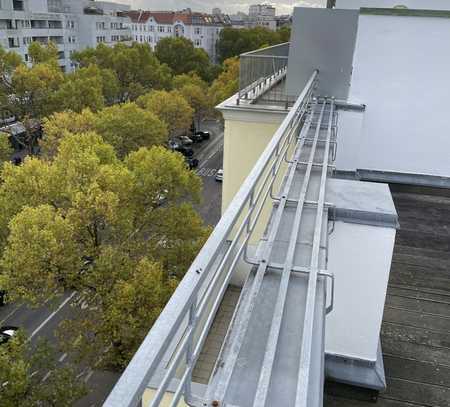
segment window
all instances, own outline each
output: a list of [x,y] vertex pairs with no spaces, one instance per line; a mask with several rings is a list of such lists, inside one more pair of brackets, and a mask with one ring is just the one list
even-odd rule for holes
[[13,0],[13,9],[16,11],[24,11],[24,1],[22,0]]
[[168,26],[167,28],[167,32],[171,33],[172,31],[172,27]]
[[74,29],[75,27],[75,22],[72,20],[68,20],[66,24],[66,27],[69,29]]
[[194,46],[200,47],[201,45],[201,40],[200,39],[196,39],[194,43],[196,45]]
[[106,37],[104,36],[97,36],[97,43],[105,43],[106,41]]
[[201,29],[200,27],[196,27],[194,30],[194,32],[196,35],[200,35],[201,33]]
[[158,32],[163,33],[164,31],[164,27],[162,26],[158,26]]
[[106,29],[106,25],[105,22],[97,22],[96,25],[97,30],[104,30]]
[[150,26],[149,29],[150,32],[154,32],[154,26]]

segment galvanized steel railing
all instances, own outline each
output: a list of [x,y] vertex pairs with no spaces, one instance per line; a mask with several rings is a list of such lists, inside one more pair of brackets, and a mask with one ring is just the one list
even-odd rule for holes
[[[162,368],[163,374],[152,400],[149,405],[153,407],[159,405],[172,380],[177,379],[170,406],[177,406],[182,396],[189,404],[197,398],[192,395],[191,384],[192,373],[226,289],[239,261],[245,256],[248,244],[268,199],[272,197],[275,182],[291,145],[297,138],[299,129],[305,116],[317,82],[318,72],[314,71],[301,94],[259,159],[188,271],[109,396],[105,402],[103,407],[133,407],[137,406],[156,371],[161,368],[162,360],[168,360]],[[175,337],[180,339],[167,359],[167,353]]]
[[289,49],[290,43],[281,44],[246,53],[240,55],[240,78],[238,104],[244,101],[249,102],[253,102],[261,99],[266,102],[280,103],[287,103],[292,106],[297,97],[287,95],[282,83],[286,76],[287,72]]

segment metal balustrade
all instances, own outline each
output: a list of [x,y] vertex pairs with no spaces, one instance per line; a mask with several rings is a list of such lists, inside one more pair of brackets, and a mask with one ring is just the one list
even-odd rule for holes
[[315,70],[292,108],[264,151],[184,277],[166,306],[144,340],[104,404],[105,407],[136,407],[158,369],[163,371],[150,406],[158,406],[171,383],[176,382],[170,406],[177,406],[182,397],[189,405],[204,405],[202,400],[192,393],[191,382],[192,372],[200,353],[226,289],[239,261],[249,258],[247,251],[249,241],[255,231],[262,212],[275,193],[274,187],[284,165],[291,147],[298,142],[299,133],[309,109],[318,80],[318,71]]
[[298,97],[291,95],[287,95],[284,84],[287,72],[289,49],[289,43],[281,44],[246,53],[240,55],[240,67],[239,90],[237,103],[254,103],[258,101],[266,103],[282,103],[287,107],[293,105]]

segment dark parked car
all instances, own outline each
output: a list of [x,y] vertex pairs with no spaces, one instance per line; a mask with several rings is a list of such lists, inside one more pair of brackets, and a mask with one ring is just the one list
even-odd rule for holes
[[177,151],[184,155],[184,156],[189,158],[193,157],[194,153],[194,151],[190,148],[183,146],[181,146],[178,148],[174,150]]
[[199,164],[199,160],[194,158],[188,158],[187,157],[186,162],[190,170],[197,168]]
[[203,140],[209,140],[211,135],[210,132],[206,131],[198,131],[194,134],[200,136],[201,136]]
[[195,143],[200,143],[205,139],[199,134],[194,134],[190,136],[190,139]]
[[5,343],[9,341],[17,332],[19,328],[18,327],[10,326],[4,326],[0,328],[0,345]]

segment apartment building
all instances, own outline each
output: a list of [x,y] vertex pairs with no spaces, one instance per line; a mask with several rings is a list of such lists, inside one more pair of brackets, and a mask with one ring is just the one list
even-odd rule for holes
[[195,47],[203,48],[214,62],[216,58],[216,43],[222,29],[230,24],[228,16],[222,15],[214,15],[196,12],[187,9],[179,12],[165,11],[146,11],[140,10],[127,13],[131,20],[130,27],[133,41],[140,43],[148,43],[154,48],[161,39],[169,37],[183,37],[192,41]]
[[0,5],[0,46],[9,51],[14,51],[21,55],[25,62],[29,62],[28,46],[35,41],[45,44],[51,41],[57,45],[59,53],[59,62],[62,69],[68,71],[73,69],[71,58],[73,51],[95,46],[99,43],[113,44],[131,40],[128,24],[130,18],[122,13],[129,10],[128,6],[105,2],[96,2],[92,0],[1,0]]
[[[279,24],[280,19],[276,15],[276,8],[268,4],[256,4],[254,5],[250,5],[248,14],[240,12],[236,14],[231,16],[232,24],[234,28],[246,28],[263,27],[274,31],[283,24]],[[283,22],[285,19],[283,17]]]

